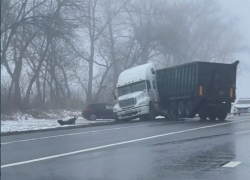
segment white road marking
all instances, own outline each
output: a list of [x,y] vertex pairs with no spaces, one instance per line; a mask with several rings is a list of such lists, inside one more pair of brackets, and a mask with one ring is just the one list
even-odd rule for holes
[[223,167],[232,167],[230,168],[235,167],[241,163],[242,162],[234,162],[232,161],[222,166]]
[[167,124],[172,123],[177,123],[175,122],[166,122],[162,123],[146,124],[134,126],[129,126],[114,128],[98,130],[92,131],[82,132],[76,133],[66,134],[51,136],[47,136],[38,138],[34,138],[21,140],[6,142],[1,143],[1,145],[6,145],[15,143],[24,142],[39,140],[47,139],[52,138],[57,138],[59,137],[70,136],[84,134],[94,133],[106,131],[118,130],[123,129],[132,128],[148,126],[153,125]]
[[240,134],[249,133],[250,131],[250,130],[245,130],[243,131],[235,132],[235,134]]
[[206,126],[184,130],[175,132],[168,133],[142,138],[126,141],[121,142],[117,143],[110,144],[102,146],[100,146],[92,148],[84,149],[76,151],[54,155],[40,158],[14,163],[3,165],[1,165],[1,168],[3,168],[21,165],[35,162],[47,160],[56,158],[61,157],[78,154],[81,153],[93,151],[115,146],[127,144],[131,143],[138,142],[146,140],[153,139],[166,136],[183,133],[203,129],[214,127],[221,126],[229,124],[241,122],[246,121],[250,121],[248,120],[239,120],[237,121],[224,123]]
[[81,134],[96,133],[106,131],[118,130],[123,129],[132,128],[148,126],[153,125],[167,124],[174,123],[180,123],[178,122],[166,122],[162,123],[146,124],[134,126],[130,126],[114,128],[98,130],[92,131],[82,132],[76,133],[66,134],[51,136],[47,136],[38,138],[34,138],[21,140],[6,142],[1,143],[1,145],[6,145],[15,143],[24,142],[39,140],[47,139],[51,138],[55,138],[69,136],[79,135]]

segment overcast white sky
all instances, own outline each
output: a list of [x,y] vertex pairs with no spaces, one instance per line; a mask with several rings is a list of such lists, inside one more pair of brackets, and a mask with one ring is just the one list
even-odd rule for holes
[[[231,17],[238,17],[239,21],[239,27],[238,27],[242,34],[244,38],[244,43],[248,45],[250,48],[250,0],[219,0],[222,6],[223,10],[227,12]],[[237,79],[237,98],[241,98],[248,97],[250,98],[250,54],[239,54],[237,58],[240,62],[239,68],[242,70]]]

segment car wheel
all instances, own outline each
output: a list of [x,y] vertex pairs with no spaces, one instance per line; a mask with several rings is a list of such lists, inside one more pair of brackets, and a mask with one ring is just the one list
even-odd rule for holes
[[94,121],[96,120],[96,115],[92,114],[90,117],[91,120]]

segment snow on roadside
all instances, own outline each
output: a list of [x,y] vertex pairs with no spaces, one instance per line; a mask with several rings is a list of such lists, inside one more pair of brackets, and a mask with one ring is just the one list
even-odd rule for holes
[[234,114],[228,114],[227,119],[234,119]]
[[[85,119],[79,116],[79,112],[75,112],[67,111],[63,111],[46,113],[46,117],[50,117],[45,119],[41,119],[33,118],[32,116],[28,114],[23,114],[19,112],[14,113],[10,119],[5,120],[1,120],[1,133],[32,130],[37,130],[53,128],[69,126],[73,126],[86,125],[94,123],[111,122],[115,120],[104,120],[88,121]],[[72,118],[74,115],[78,115],[78,118],[75,125],[68,125],[60,126],[57,121],[58,119],[65,120]]]
[[157,116],[156,119],[165,119],[165,117],[163,116]]

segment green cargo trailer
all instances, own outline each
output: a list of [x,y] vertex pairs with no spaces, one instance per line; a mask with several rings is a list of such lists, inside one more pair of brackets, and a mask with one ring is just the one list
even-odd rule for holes
[[235,101],[236,79],[236,72],[239,61],[229,64],[205,62],[194,62],[162,69],[156,71],[158,92],[159,93],[160,105],[166,109],[168,109],[170,113],[184,119],[187,117],[191,118],[198,114],[202,120],[206,120],[208,118],[211,120],[219,119],[220,120],[224,120],[231,109],[231,103]]

